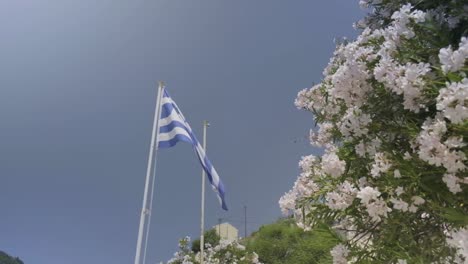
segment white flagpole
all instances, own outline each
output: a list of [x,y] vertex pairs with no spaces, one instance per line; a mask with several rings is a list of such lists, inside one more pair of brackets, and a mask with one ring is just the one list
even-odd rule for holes
[[146,218],[150,213],[151,208],[148,208],[147,204],[148,200],[148,192],[150,183],[151,175],[151,171],[154,153],[157,149],[156,143],[156,139],[158,134],[158,126],[160,114],[160,104],[162,96],[162,91],[164,87],[164,83],[159,81],[159,85],[154,117],[152,135],[148,160],[147,170],[144,191],[142,210],[140,218],[140,222],[137,242],[135,260],[134,264],[140,264],[141,252],[141,248],[142,244]]
[[[200,264],[204,264],[204,220],[205,190],[205,183],[206,173],[204,169],[202,169],[202,181],[201,202],[201,226],[200,247]],[[206,121],[203,121],[203,148],[206,154],[206,134],[207,128],[209,125],[208,121],[204,120]]]

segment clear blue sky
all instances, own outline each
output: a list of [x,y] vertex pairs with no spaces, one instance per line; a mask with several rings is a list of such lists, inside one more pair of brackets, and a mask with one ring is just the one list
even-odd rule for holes
[[[208,153],[226,186],[229,212],[222,212],[213,193],[208,189],[206,200],[206,227],[212,227],[221,216],[243,230],[243,206],[248,205],[249,233],[261,225],[272,222],[281,215],[276,201],[292,186],[298,172],[297,163],[301,156],[314,151],[305,138],[314,122],[310,113],[295,110],[293,103],[297,91],[320,81],[321,73],[334,49],[333,39],[357,34],[351,27],[363,14],[356,1],[341,0],[325,1],[243,0],[231,1],[209,0],[196,1],[168,0],[136,1],[118,0],[24,0],[0,0],[0,249],[23,259],[26,264],[133,264],[157,84],[157,80],[163,80],[200,139],[202,120],[208,119],[212,125],[208,131]],[[186,235],[196,237],[199,233],[200,167],[190,145],[180,143],[175,149],[160,150],[148,263],[167,260],[177,248],[177,240]]]

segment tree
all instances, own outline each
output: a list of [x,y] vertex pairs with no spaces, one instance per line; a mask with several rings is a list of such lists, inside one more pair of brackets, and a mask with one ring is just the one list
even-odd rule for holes
[[306,232],[296,226],[294,219],[282,219],[272,224],[262,226],[257,232],[253,233],[250,237],[246,238],[244,242],[247,248],[257,253],[261,262],[272,264],[293,263],[298,264],[321,263],[330,263],[331,259],[329,252],[335,244],[339,242],[339,238],[334,231],[329,229],[325,226],[324,228]]
[[25,264],[20,259],[16,257],[12,257],[10,256],[6,253],[2,251],[0,251],[0,264]]
[[[207,231],[205,231],[204,236],[204,242],[205,246],[204,247],[205,249],[209,246],[213,247],[218,245],[220,240],[220,238],[215,229],[211,229]],[[194,253],[198,253],[200,250],[200,239],[193,240],[191,248]]]
[[324,73],[324,79],[314,87],[300,91],[295,103],[297,107],[312,112],[319,129],[311,132],[311,143],[326,148],[323,157],[306,156],[299,162],[302,172],[292,189],[279,200],[284,213],[293,212],[298,225],[307,231],[326,224],[343,233],[342,242],[331,250],[334,263],[451,263],[463,263],[468,260],[468,176],[467,172],[468,138],[468,38],[468,15],[466,1],[418,0],[360,0],[361,5],[372,10],[368,16],[356,25],[363,30],[356,40],[339,44]]

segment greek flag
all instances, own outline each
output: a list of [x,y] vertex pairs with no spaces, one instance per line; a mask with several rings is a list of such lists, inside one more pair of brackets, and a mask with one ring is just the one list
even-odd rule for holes
[[190,143],[193,147],[203,168],[207,175],[213,189],[216,193],[223,209],[228,210],[225,201],[225,191],[224,186],[219,177],[216,171],[209,160],[204,150],[197,139],[190,126],[186,121],[182,113],[176,104],[171,98],[166,90],[164,89],[163,96],[161,100],[161,113],[159,121],[159,131],[157,139],[157,144],[158,148],[167,148],[175,146],[180,141],[184,141]]

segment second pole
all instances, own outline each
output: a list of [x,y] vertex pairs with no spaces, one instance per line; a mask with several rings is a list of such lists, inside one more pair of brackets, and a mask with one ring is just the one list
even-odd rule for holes
[[[204,264],[204,220],[205,190],[205,183],[206,173],[204,169],[202,169],[202,179],[201,200],[201,226],[200,247],[200,264]],[[209,122],[205,120],[204,122],[203,120],[203,148],[206,154],[206,135],[207,127],[209,126]]]

